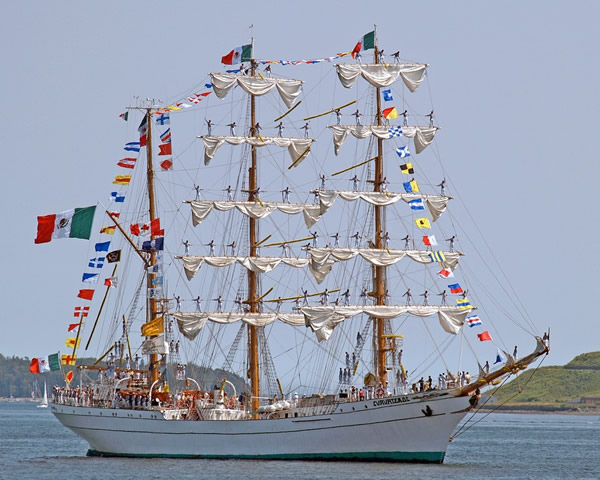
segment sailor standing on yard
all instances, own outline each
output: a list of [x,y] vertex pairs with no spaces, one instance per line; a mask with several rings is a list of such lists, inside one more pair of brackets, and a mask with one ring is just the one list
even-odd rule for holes
[[280,121],[278,125],[276,127],[278,130],[278,137],[282,137],[282,131],[285,127],[282,121]]
[[210,247],[210,256],[215,256],[215,245],[214,240],[212,240],[207,244],[204,245]]
[[446,297],[447,299],[447,294],[446,290],[444,290],[440,293],[436,295],[441,296],[441,305],[445,305],[447,304]]

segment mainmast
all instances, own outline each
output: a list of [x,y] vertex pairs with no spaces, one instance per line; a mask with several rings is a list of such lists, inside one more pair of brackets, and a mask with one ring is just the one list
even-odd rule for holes
[[[251,411],[257,413],[260,401],[259,396],[259,376],[257,327],[252,325],[248,325],[248,337],[249,375],[251,386]],[[249,170],[248,202],[256,201],[258,193],[257,180],[257,156],[256,145],[251,145],[251,166]],[[257,298],[258,282],[257,273],[248,269],[248,301],[251,313],[256,313],[259,311]],[[251,258],[257,256],[258,223],[256,219],[249,217],[249,234],[250,254]],[[255,98],[253,94],[250,94],[250,107],[251,111],[250,120],[250,136],[253,137],[257,136],[255,109]],[[256,64],[253,57],[254,46],[252,37],[251,43],[252,47],[251,64],[251,76],[255,76],[256,72]]]
[[[376,373],[380,382],[385,385],[387,379],[386,370],[386,349],[384,331],[385,320],[381,318],[376,318],[374,325],[374,336],[377,368]],[[376,305],[384,305],[386,286],[385,267],[376,265],[373,269],[373,289],[376,300]],[[384,179],[383,170],[383,139],[377,138],[377,155],[375,161],[374,191],[379,192]],[[377,249],[383,249],[384,221],[384,206],[375,206],[375,245]],[[382,126],[380,88],[376,86],[376,121],[378,126]],[[375,43],[374,50],[375,64],[379,64],[379,54],[377,41],[376,28],[375,29]]]
[[[147,132],[146,146],[147,158],[147,183],[149,207],[149,214],[151,223],[156,217],[154,191],[154,177],[152,157],[152,126],[151,107],[148,107],[145,112]],[[157,368],[158,356],[156,353],[150,354],[150,363],[149,367],[150,373],[150,380],[151,384],[158,380],[159,369]],[[157,313],[155,298],[150,298],[148,306],[146,324],[155,320]],[[156,276],[155,272],[147,275],[147,288],[152,288],[152,279]],[[156,254],[154,250],[150,250],[150,265],[154,265],[156,258]],[[151,239],[155,238],[154,234]]]

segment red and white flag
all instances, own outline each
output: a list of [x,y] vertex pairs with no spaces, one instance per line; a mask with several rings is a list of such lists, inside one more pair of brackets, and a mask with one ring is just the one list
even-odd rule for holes
[[423,235],[423,243],[427,246],[437,246],[438,244],[436,239],[434,235],[428,235],[430,236],[425,235],[424,237]]
[[90,307],[88,306],[76,306],[74,310],[74,317],[78,317],[83,318],[88,316],[89,311]]
[[454,277],[453,271],[448,268],[444,268],[437,274],[442,278],[450,278]]
[[135,165],[137,159],[136,158],[128,157],[129,158],[124,158],[120,160],[117,164],[119,166],[123,168],[134,169]]

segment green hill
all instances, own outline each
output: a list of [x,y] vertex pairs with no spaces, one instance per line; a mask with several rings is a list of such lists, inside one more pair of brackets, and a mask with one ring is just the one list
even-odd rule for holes
[[[600,352],[593,352],[580,355],[564,366],[551,366],[528,370],[522,373],[515,379],[494,391],[495,402],[494,407],[502,404],[505,409],[565,410],[579,410],[591,408],[600,408]],[[518,393],[520,387],[521,393]]]
[[[33,374],[29,373],[30,358],[6,357],[0,354],[0,398],[30,398],[33,390],[40,396],[45,380],[49,389],[54,385],[64,386],[63,374],[59,371],[40,374]],[[197,380],[202,388],[211,389],[213,385],[220,384],[224,376],[235,385],[237,391],[241,392],[245,387],[244,379],[237,375],[220,369],[210,369],[192,364],[188,364],[186,371],[188,376]],[[90,365],[94,363],[95,359],[89,358],[78,359],[79,364]],[[79,378],[77,374],[74,379],[74,384],[78,384]],[[172,379],[174,366],[170,365]]]

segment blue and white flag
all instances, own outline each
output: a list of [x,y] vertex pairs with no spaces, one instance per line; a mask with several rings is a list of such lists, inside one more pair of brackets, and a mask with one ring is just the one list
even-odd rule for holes
[[470,328],[478,325],[482,325],[482,323],[478,315],[471,315],[467,317],[466,318],[466,322]]
[[152,288],[153,287],[158,287],[163,285],[163,277],[161,276],[157,276],[151,279]]
[[502,351],[498,348],[497,351],[497,355],[494,364],[498,363],[502,363],[506,361],[506,357]]
[[393,101],[393,98],[391,89],[387,89],[382,91],[384,101]]
[[93,257],[95,258],[91,258],[88,264],[89,268],[102,268],[104,264],[105,261],[105,257]]
[[108,252],[110,244],[110,241],[105,242],[95,243],[95,251],[98,252]]
[[125,200],[125,194],[118,192],[111,192],[109,199],[112,201],[119,203],[123,203]]
[[159,237],[155,239],[148,241],[144,241],[142,245],[142,250],[144,251],[163,250],[164,246],[164,237]]
[[156,273],[160,272],[160,269],[161,265],[157,263],[158,264],[151,265],[148,267],[147,268],[147,272],[150,273]]
[[82,282],[96,284],[98,280],[100,274],[83,273],[82,280]]
[[401,126],[393,126],[395,127],[391,127],[388,131],[390,136],[390,138],[397,137],[402,135],[402,130]]
[[408,202],[409,205],[412,210],[424,210],[425,208],[424,203],[422,199],[416,199]]
[[168,113],[163,113],[165,114],[160,114],[156,119],[156,124],[159,125],[166,125],[170,124],[170,114]]
[[141,143],[139,142],[129,142],[125,145],[124,150],[129,151],[139,152],[141,147]]
[[407,145],[406,146],[402,146],[397,148],[396,151],[397,155],[401,158],[404,158],[412,156],[411,155]]

